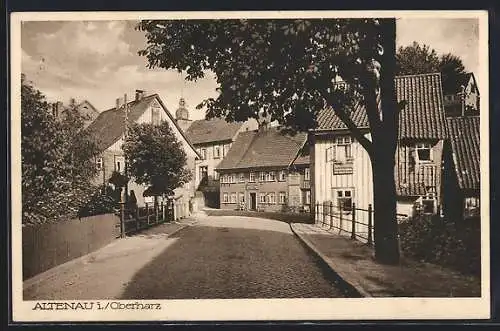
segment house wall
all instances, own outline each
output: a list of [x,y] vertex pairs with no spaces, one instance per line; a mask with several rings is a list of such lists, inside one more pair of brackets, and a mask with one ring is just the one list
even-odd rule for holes
[[[162,108],[156,99],[136,122],[139,123],[151,123],[152,119],[152,106],[160,107],[160,120],[165,121],[170,125],[177,139],[181,142],[187,157],[187,163],[186,167],[191,171],[193,175],[191,181],[187,183],[182,187],[175,189],[177,215],[184,217],[190,215],[189,205],[189,201],[194,198],[195,187],[194,183],[195,179],[195,162],[196,154],[189,144],[176,127],[171,118],[167,115],[166,110]],[[109,147],[102,153],[103,163],[103,169],[100,170],[95,180],[95,184],[100,185],[107,183],[111,175],[115,169],[115,158],[123,155],[122,146],[124,142],[123,137]],[[146,201],[142,195],[147,187],[138,184],[130,180],[128,187],[128,193],[133,189],[137,199],[138,206],[144,206]],[[196,211],[197,205],[193,204],[193,211]]]
[[[221,209],[229,209],[233,210],[239,208],[239,194],[243,192],[245,199],[245,208],[251,209],[250,193],[256,193],[256,208],[259,210],[274,212],[282,211],[285,206],[293,206],[299,208],[304,206],[304,202],[302,198],[301,186],[303,182],[303,169],[297,170],[288,170],[285,168],[273,168],[271,169],[258,169],[252,170],[255,174],[255,182],[249,182],[249,176],[250,170],[234,171],[227,171],[221,172],[220,177],[231,173],[236,179],[236,183],[220,183],[220,199]],[[274,181],[265,181],[261,182],[259,179],[261,171],[269,172],[274,170],[276,177]],[[275,193],[275,203],[264,203],[260,202],[260,193]],[[284,181],[279,181],[279,171],[285,171],[286,176]],[[236,203],[231,203],[230,197],[232,193],[237,193],[237,198]],[[285,204],[280,203],[280,192],[285,193]],[[244,182],[238,183],[240,173],[244,173]],[[227,193],[229,198],[229,202],[224,202],[224,194]]]
[[[212,142],[204,144],[196,144],[195,147],[199,154],[202,155],[202,149],[205,149],[206,153],[206,158],[202,160],[197,160],[196,163],[195,184],[197,188],[202,180],[200,171],[201,167],[208,167],[208,176],[216,180],[218,175],[215,169],[225,156],[229,150],[232,145],[232,141],[221,141],[219,142]],[[219,158],[215,158],[215,149],[218,145],[221,154]]]

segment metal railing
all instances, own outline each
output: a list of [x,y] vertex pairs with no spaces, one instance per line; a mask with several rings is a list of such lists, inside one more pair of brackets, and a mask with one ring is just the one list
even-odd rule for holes
[[151,227],[155,225],[171,221],[174,219],[174,212],[172,204],[167,207],[162,201],[156,205],[157,206],[146,203],[145,207],[133,208],[127,208],[124,203],[121,203],[120,210],[120,238],[130,234],[135,233],[143,229]]
[[[316,202],[315,207],[315,223],[329,228],[329,230],[338,230],[338,234],[345,235],[350,235],[351,239],[365,242],[369,245],[373,245],[374,239],[374,230],[373,219],[374,211],[372,205],[369,204],[367,209],[361,208],[357,208],[354,202],[351,207],[346,207],[334,205],[332,201],[328,201],[322,203]],[[398,219],[403,219],[409,217],[405,214],[397,214]]]

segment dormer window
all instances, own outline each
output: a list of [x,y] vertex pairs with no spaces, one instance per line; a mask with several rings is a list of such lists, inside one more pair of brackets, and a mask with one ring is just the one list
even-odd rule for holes
[[432,147],[430,143],[417,143],[416,146],[416,154],[418,161],[432,161]]

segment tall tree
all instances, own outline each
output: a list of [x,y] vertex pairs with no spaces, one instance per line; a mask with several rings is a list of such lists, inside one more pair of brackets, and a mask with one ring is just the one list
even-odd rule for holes
[[150,186],[147,190],[156,196],[164,194],[167,194],[190,180],[192,175],[190,171],[186,168],[187,158],[181,142],[178,140],[167,122],[163,122],[159,125],[145,124],[133,124],[129,127],[124,145],[122,147],[128,164],[127,167],[128,175],[134,179],[136,183]]
[[[370,156],[373,170],[375,221],[375,242],[376,258],[382,263],[397,263],[399,259],[396,213],[396,197],[394,173],[396,140],[398,129],[398,114],[394,86],[395,58],[395,19],[338,19],[250,20],[239,20],[171,21],[141,21],[137,28],[146,32],[147,46],[138,53],[146,57],[150,66],[185,71],[187,80],[195,80],[204,76],[207,71],[213,71],[217,78],[219,96],[202,101],[196,108],[207,107],[207,117],[225,117],[228,121],[258,118],[260,113],[294,130],[307,130],[315,127],[318,112],[329,104]],[[359,101],[365,105],[371,129],[371,140],[357,127],[350,116],[351,111]],[[342,89],[334,82],[340,78],[347,84],[348,88]]]
[[399,47],[396,55],[397,67],[396,74],[402,75],[411,74],[418,74],[440,72],[442,76],[443,91],[445,94],[456,93],[457,82],[465,75],[465,68],[460,57],[450,53],[444,54],[439,56],[435,50],[426,45],[421,45],[415,41],[409,46],[403,47]]
[[83,120],[71,108],[67,110],[62,118],[58,119],[53,116],[51,110],[51,105],[45,100],[45,96],[38,90],[22,74],[21,81],[21,130],[22,186],[23,222],[43,221],[76,216],[80,207],[84,205],[92,195],[93,187],[91,181],[96,172],[95,157],[98,153],[97,146],[92,137],[82,130]]

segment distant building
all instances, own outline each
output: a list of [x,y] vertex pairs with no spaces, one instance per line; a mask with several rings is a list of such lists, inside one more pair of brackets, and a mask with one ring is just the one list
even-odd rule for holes
[[238,133],[256,129],[258,123],[254,120],[249,120],[245,122],[227,122],[223,119],[218,118],[207,120],[201,120],[191,121],[189,118],[189,111],[186,109],[184,100],[181,98],[179,108],[176,112],[176,119],[177,123],[185,132],[186,136],[196,149],[201,158],[196,161],[194,176],[194,183],[197,193],[197,201],[200,206],[206,206],[214,208],[219,208],[220,204],[220,190],[218,174],[215,169],[224,158],[228,152]]
[[445,191],[450,193],[446,198],[445,203],[445,207],[452,219],[457,220],[480,215],[480,140],[480,120],[479,116],[465,116],[457,117],[447,118],[447,127],[451,145],[451,153],[448,153],[450,160],[446,163],[452,165],[444,170],[448,180],[445,183]]
[[[126,104],[118,97],[114,108],[102,112],[88,128],[97,138],[102,154],[96,161],[99,173],[96,179],[96,184],[107,184],[110,177],[113,171],[124,172],[125,168],[125,160],[122,149],[122,144],[124,143],[125,125],[125,109],[128,109],[127,119],[128,123],[147,123],[158,124],[164,120],[169,124],[178,140],[182,143],[187,156],[187,168],[193,173],[195,169],[195,161],[199,156],[196,151],[163,103],[158,94],[154,94],[146,96],[144,91],[138,90],[134,99]],[[176,218],[188,216],[190,212],[189,208],[190,200],[194,199],[195,186],[193,180],[180,187],[175,190]],[[133,189],[139,206],[143,206],[145,203],[144,190],[148,188],[131,181],[128,186],[129,193]]]
[[[307,142],[307,134],[299,133],[293,136],[283,133],[277,128],[270,128],[264,125],[258,130],[241,132],[224,159],[216,168],[220,177],[220,189],[221,209],[241,209],[269,211],[280,211],[290,209],[309,209],[310,195],[305,193],[309,187],[310,172],[307,153],[301,154]],[[302,189],[306,189],[303,193]]]
[[448,117],[470,115],[475,116],[479,115],[480,107],[480,95],[474,74],[472,72],[461,75],[459,79],[449,84],[450,86],[449,91],[444,91],[444,108]]
[[51,113],[55,118],[60,119],[64,116],[64,112],[73,107],[83,116],[84,120],[84,128],[89,125],[99,116],[99,112],[89,101],[85,100],[77,104],[75,100],[71,99],[68,105],[64,105],[60,100],[52,104],[51,109]]

